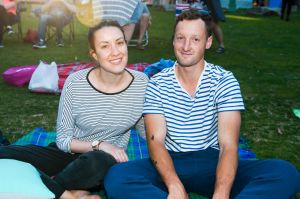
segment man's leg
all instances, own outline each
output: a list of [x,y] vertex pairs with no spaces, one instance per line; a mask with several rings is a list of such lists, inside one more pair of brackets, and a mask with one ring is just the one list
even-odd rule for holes
[[0,45],[2,45],[3,39],[4,26],[7,24],[7,14],[6,9],[2,6],[0,4]]
[[242,160],[239,163],[239,165],[234,185],[233,184],[232,195],[233,196],[238,199],[247,199],[255,196],[256,199],[264,199],[268,198],[277,199],[286,199],[291,198],[295,194],[300,191],[300,175],[294,166],[290,163],[286,161],[280,160]]
[[131,161],[117,164],[110,168],[105,178],[104,184],[106,192],[107,192],[108,198],[121,199],[127,198],[134,199],[141,199],[139,198],[148,199],[158,199],[167,198],[167,192],[166,188],[159,175],[155,168],[154,168],[150,159],[142,159],[140,160]]
[[[167,189],[162,181],[160,176],[152,164],[151,159],[143,159],[141,160],[132,161],[115,165],[110,169],[105,179],[105,188],[110,198],[118,199],[129,198],[133,199],[142,197],[147,199],[154,198],[158,199],[167,198]],[[215,175],[216,166],[217,164],[219,151],[215,149],[210,148],[203,151],[178,153],[174,152],[170,152],[171,157],[177,174],[184,185],[187,192],[193,192],[204,196],[211,197],[214,189]]]
[[52,20],[52,16],[51,16],[47,14],[42,14],[40,17],[39,27],[38,30],[39,37],[40,41],[41,39],[45,41],[45,37],[47,25],[50,23],[48,22]]

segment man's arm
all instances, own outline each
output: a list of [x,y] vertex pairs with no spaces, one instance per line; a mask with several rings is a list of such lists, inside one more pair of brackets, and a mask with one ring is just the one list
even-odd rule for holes
[[166,149],[164,144],[167,131],[166,128],[166,121],[164,116],[159,114],[146,114],[144,117],[145,121],[147,141],[150,155],[153,164],[156,168],[160,175],[163,181],[167,187],[169,192],[168,199],[176,199],[174,198],[183,199],[187,199],[188,197],[184,187],[177,174],[174,167],[173,162],[167,150]]
[[228,199],[230,195],[231,188],[235,177],[238,164],[238,142],[241,120],[240,111],[233,111],[231,112],[220,112],[218,115],[218,135],[220,150],[220,152],[216,175],[215,191],[214,192],[213,199]]

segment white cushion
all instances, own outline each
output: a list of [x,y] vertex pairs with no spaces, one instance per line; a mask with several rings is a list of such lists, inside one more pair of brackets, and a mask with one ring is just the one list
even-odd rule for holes
[[56,197],[43,183],[40,177],[39,173],[31,164],[15,160],[7,159],[0,159],[0,199],[51,199]]

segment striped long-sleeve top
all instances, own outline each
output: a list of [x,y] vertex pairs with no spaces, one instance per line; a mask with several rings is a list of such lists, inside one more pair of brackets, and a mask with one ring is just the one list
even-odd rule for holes
[[128,69],[128,72],[132,75],[133,79],[129,86],[121,92],[111,94],[103,93],[92,86],[87,77],[92,69],[86,69],[77,72],[69,76],[66,81],[61,95],[58,112],[57,125],[57,135],[56,142],[58,147],[65,152],[70,152],[70,144],[73,139],[84,141],[88,141],[101,140],[122,148],[126,149],[130,135],[130,129],[135,126],[140,134],[145,138],[145,131],[142,116],[144,97],[146,86],[149,78],[144,74],[140,72]]

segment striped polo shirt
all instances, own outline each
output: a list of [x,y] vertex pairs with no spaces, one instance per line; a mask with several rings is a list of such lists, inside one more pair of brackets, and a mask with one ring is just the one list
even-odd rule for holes
[[218,120],[218,112],[233,111],[240,111],[244,110],[244,105],[240,90],[239,84],[233,74],[219,66],[211,64],[205,62],[204,69],[200,77],[195,97],[191,97],[183,88],[176,77],[175,72],[176,62],[172,68],[167,68],[152,77],[148,84],[146,92],[143,114],[161,114],[165,116],[167,125],[167,133],[165,141],[165,145],[168,150],[176,152],[183,152],[203,150],[209,147],[219,149],[217,132]]
[[120,92],[111,94],[101,92],[91,85],[87,77],[92,69],[85,69],[72,74],[67,78],[61,95],[58,112],[57,125],[57,137],[56,142],[58,147],[65,152],[70,152],[70,144],[72,139],[75,139],[83,141],[90,141],[98,140],[105,141],[126,150],[130,135],[130,130],[134,125],[140,134],[145,138],[145,131],[143,123],[142,115],[145,91],[147,86],[148,78],[144,73],[128,69],[126,70],[132,75],[133,79],[127,88]]

